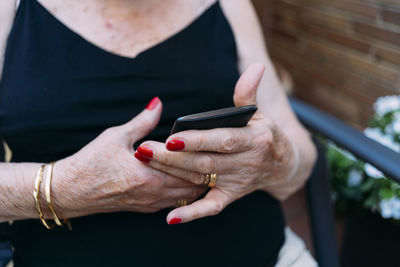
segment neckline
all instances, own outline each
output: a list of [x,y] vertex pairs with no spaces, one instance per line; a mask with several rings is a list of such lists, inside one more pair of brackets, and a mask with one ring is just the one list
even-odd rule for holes
[[132,57],[117,54],[105,49],[94,43],[90,41],[80,34],[69,27],[52,14],[49,10],[36,0],[34,0],[38,7],[47,15],[58,25],[65,30],[82,41],[87,45],[99,51],[100,52],[109,56],[125,60],[132,61],[143,56],[148,53],[170,42],[179,37],[199,23],[199,21],[209,13],[215,8],[219,6],[219,2],[218,0],[205,9],[202,13],[192,20],[182,28],[171,35],[164,39],[160,42],[150,46],[138,53]]

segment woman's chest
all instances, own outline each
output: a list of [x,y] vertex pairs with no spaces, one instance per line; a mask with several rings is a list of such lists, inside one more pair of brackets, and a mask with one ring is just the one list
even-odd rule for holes
[[232,66],[226,65],[225,67],[231,69],[231,73],[218,76],[211,72],[197,72],[192,71],[172,72],[148,72],[138,75],[134,74],[125,76],[117,73],[104,73],[98,76],[82,73],[78,76],[63,77],[55,73],[51,79],[45,73],[40,74],[41,78],[28,75],[24,77],[17,75],[12,79],[7,79],[0,88],[0,136],[8,143],[14,154],[13,161],[51,160],[55,157],[64,157],[78,150],[107,128],[123,124],[137,115],[154,96],[158,96],[163,102],[163,112],[160,122],[157,127],[148,138],[155,140],[164,140],[169,133],[175,119],[185,115],[232,105],[233,88],[237,77],[236,73]]
[[89,42],[109,52],[126,57],[133,58],[143,51],[167,39],[184,28],[212,4],[216,0],[194,0],[190,1],[178,0],[157,0],[123,1],[118,0],[110,1],[88,0],[81,1],[55,0],[40,0],[39,3],[50,13],[67,27],[84,38]]

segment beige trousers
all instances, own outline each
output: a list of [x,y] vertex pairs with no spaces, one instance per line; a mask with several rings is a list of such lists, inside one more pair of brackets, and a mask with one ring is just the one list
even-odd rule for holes
[[280,251],[278,257],[278,261],[275,267],[317,267],[318,265],[316,261],[315,261],[310,253],[307,249],[302,239],[298,236],[288,227],[286,227],[285,232],[285,238],[286,236],[285,242]]

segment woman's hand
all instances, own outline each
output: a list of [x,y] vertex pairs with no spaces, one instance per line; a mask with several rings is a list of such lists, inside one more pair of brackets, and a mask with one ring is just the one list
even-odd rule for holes
[[149,104],[145,110],[126,124],[108,129],[74,155],[56,163],[54,168],[54,176],[52,184],[55,205],[55,209],[61,218],[68,218],[97,213],[119,211],[154,212],[164,208],[177,206],[177,200],[185,198],[192,201],[199,197],[206,189],[162,172],[141,163],[134,158],[133,144],[148,134],[158,123],[162,109],[162,105],[159,99],[155,98]]
[[[168,223],[186,222],[203,217],[217,214],[232,202],[245,195],[257,190],[264,190],[279,198],[286,191],[285,186],[292,173],[295,164],[293,147],[288,139],[278,128],[278,127],[258,110],[247,126],[242,128],[223,128],[208,130],[193,130],[181,132],[170,136],[165,144],[148,140],[139,146],[138,151],[142,158],[146,158],[146,163],[152,167],[198,185],[203,185],[206,174],[217,173],[218,177],[215,187],[210,190],[204,198],[186,206],[171,211],[167,218]],[[264,70],[263,65],[257,64],[249,68],[240,78],[235,89],[234,100],[236,106],[256,104],[256,91]]]

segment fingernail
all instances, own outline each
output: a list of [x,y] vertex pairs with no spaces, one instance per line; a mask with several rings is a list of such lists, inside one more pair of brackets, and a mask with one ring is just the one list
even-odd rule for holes
[[182,219],[180,218],[172,218],[168,223],[169,225],[178,224],[182,222]]
[[158,97],[154,97],[148,104],[146,107],[147,110],[152,110],[156,108],[160,102],[160,99]]
[[139,153],[137,152],[135,152],[134,156],[139,160],[143,162],[148,163],[150,162],[150,159],[146,158]]
[[175,151],[183,150],[185,148],[185,144],[184,141],[176,139],[171,139],[173,140],[168,141],[166,146],[168,150]]
[[142,145],[138,147],[137,152],[139,152],[140,155],[145,157],[148,158],[152,158],[153,156],[153,150],[149,147],[145,145]]

